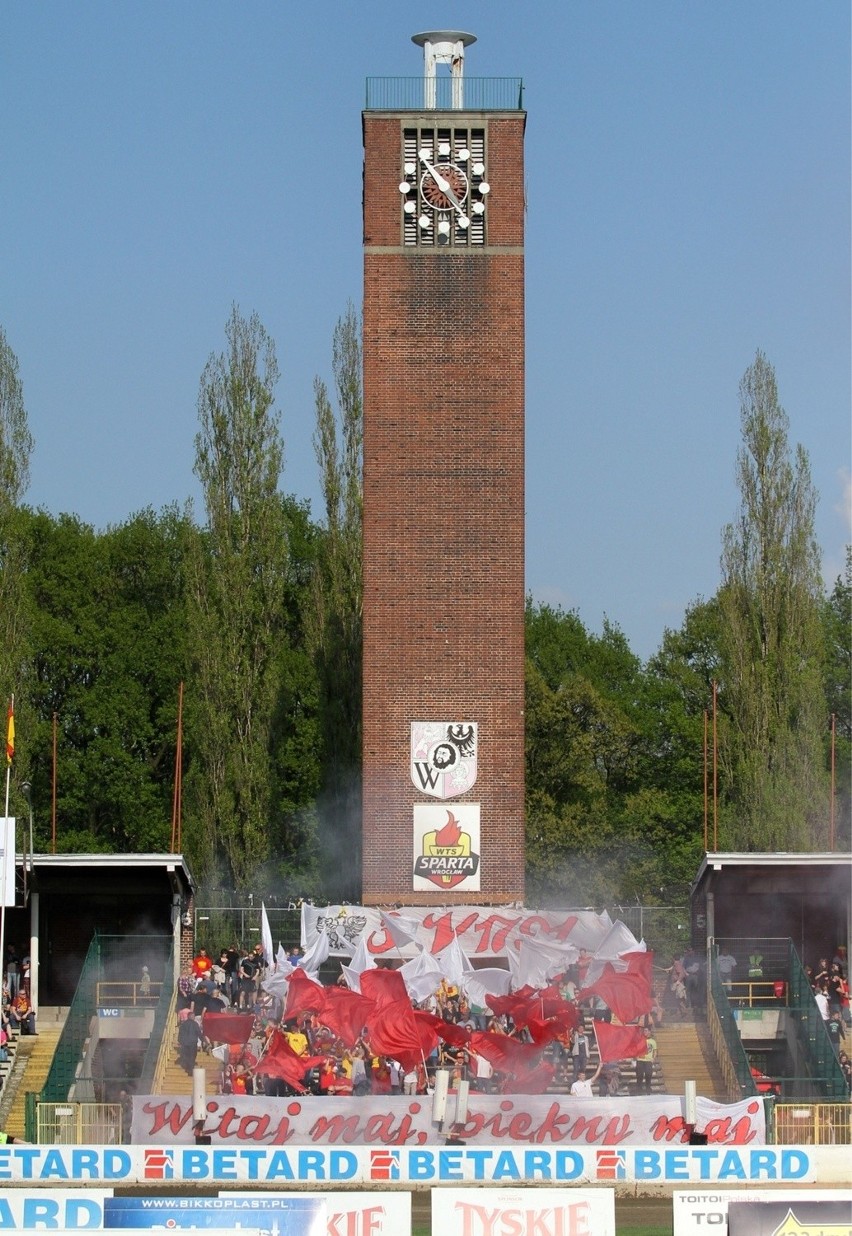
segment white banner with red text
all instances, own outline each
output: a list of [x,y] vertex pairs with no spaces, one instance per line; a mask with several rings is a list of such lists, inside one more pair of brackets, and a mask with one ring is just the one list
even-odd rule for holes
[[537,941],[552,946],[571,946],[594,954],[613,926],[610,915],[587,910],[557,911],[498,910],[491,907],[457,906],[450,908],[408,907],[388,913],[389,918],[399,917],[417,928],[412,942],[396,944],[378,909],[354,905],[302,906],[301,946],[309,950],[322,933],[328,938],[329,954],[335,956],[352,956],[363,934],[369,956],[413,957],[422,949],[431,954],[437,954],[456,941],[468,957],[506,957],[510,950],[517,952],[524,941]]
[[[243,1145],[283,1145],[293,1142],[308,1145],[423,1145],[440,1143],[444,1138],[433,1118],[430,1098],[395,1096],[266,1098],[261,1096],[219,1096],[208,1099],[204,1132],[213,1142]],[[458,1134],[468,1144],[520,1143],[574,1145],[645,1145],[689,1142],[681,1096],[639,1096],[603,1099],[573,1099],[567,1096],[537,1095],[488,1095],[471,1093],[467,1118]],[[725,1106],[700,1097],[697,1101],[697,1128],[716,1144],[762,1145],[766,1140],[764,1103],[755,1097]],[[136,1144],[173,1143],[190,1136],[193,1122],[190,1096],[133,1096],[132,1142]]]

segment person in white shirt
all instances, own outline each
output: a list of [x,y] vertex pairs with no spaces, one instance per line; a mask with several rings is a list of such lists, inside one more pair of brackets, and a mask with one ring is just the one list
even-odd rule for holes
[[716,961],[718,972],[724,986],[728,992],[730,992],[733,980],[733,973],[737,966],[736,958],[727,951],[721,951],[718,955]]
[[389,1066],[390,1080],[390,1088],[392,1094],[398,1094],[402,1093],[403,1071],[399,1062],[393,1058],[388,1061]]
[[579,1072],[577,1079],[573,1082],[569,1093],[571,1097],[580,1098],[590,1098],[594,1097],[592,1088],[600,1073],[603,1065],[599,1064],[593,1075],[587,1079],[584,1071]]

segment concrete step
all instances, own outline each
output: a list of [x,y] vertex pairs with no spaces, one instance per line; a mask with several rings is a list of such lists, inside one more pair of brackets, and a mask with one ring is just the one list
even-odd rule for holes
[[40,1091],[45,1083],[62,1029],[61,1024],[49,1022],[45,1024],[39,1019],[37,1035],[22,1035],[19,1040],[17,1052],[17,1061],[25,1066],[19,1074],[16,1068],[15,1092],[5,1126],[6,1132],[15,1137],[25,1138],[25,1096],[28,1091]]
[[721,1102],[726,1102],[725,1084],[709,1039],[709,1034],[703,1025],[685,1022],[666,1025],[655,1031],[658,1047],[658,1059],[667,1093],[683,1093],[685,1080],[695,1080],[699,1095]]
[[[175,1044],[169,1051],[168,1062],[163,1074],[159,1093],[171,1095],[192,1095],[192,1079],[177,1063],[177,1048]],[[206,1094],[214,1094],[219,1092],[223,1068],[222,1062],[205,1051],[199,1050],[196,1059],[196,1067],[204,1068],[206,1075]]]

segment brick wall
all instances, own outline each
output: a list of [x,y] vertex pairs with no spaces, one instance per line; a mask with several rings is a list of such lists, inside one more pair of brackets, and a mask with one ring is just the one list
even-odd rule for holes
[[[401,246],[401,129],[435,117],[364,115],[364,695],[363,896],[365,903],[498,902],[523,898],[524,848],[523,804],[524,411],[523,115],[471,118],[469,123],[486,127],[488,181],[487,246],[474,250],[420,250]],[[481,803],[481,893],[413,893],[413,803],[430,800],[416,790],[410,778],[410,723],[419,719],[479,722],[478,782],[460,800]]]

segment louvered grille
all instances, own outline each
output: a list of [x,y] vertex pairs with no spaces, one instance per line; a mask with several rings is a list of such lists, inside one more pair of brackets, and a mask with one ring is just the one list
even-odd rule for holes
[[487,196],[489,189],[485,164],[485,133],[483,129],[426,127],[405,129],[403,136],[403,174],[400,186],[402,200],[403,242],[405,246],[429,248],[440,247],[469,248],[486,244]]

